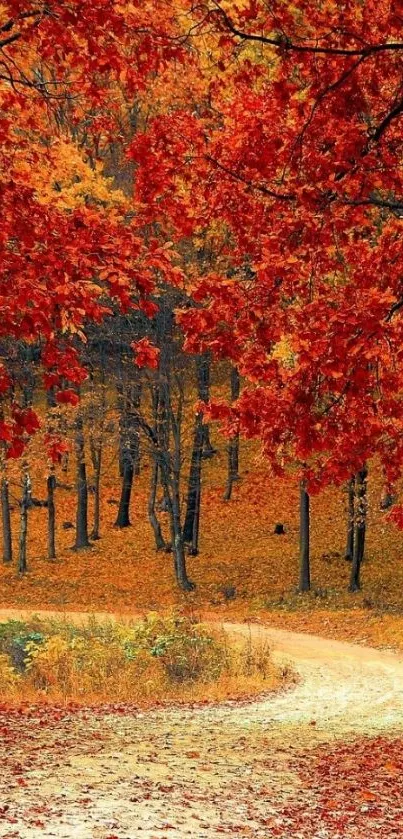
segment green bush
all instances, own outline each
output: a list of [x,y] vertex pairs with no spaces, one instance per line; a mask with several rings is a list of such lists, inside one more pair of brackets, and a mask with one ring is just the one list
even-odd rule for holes
[[26,666],[27,652],[31,644],[40,645],[45,641],[45,634],[38,630],[36,622],[33,626],[29,626],[22,621],[16,621],[12,620],[0,625],[0,652],[8,656],[10,660],[10,663],[17,673],[24,673]]

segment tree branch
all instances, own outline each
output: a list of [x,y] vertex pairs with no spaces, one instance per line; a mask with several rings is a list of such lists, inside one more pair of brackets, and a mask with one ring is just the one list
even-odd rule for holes
[[380,139],[383,134],[387,129],[393,120],[399,116],[403,113],[403,98],[385,117],[375,130],[371,134],[371,139],[376,142]]
[[214,164],[219,169],[227,174],[234,179],[255,190],[267,196],[278,200],[289,201],[293,201],[295,197],[292,193],[280,193],[270,189],[261,184],[254,183],[238,173],[235,172],[209,155],[205,155],[205,159]]
[[380,52],[393,51],[403,51],[403,42],[386,42],[378,44],[369,45],[359,48],[326,47],[322,46],[305,44],[299,44],[295,43],[286,35],[270,37],[253,33],[249,33],[239,29],[233,22],[226,11],[220,6],[217,0],[213,0],[216,13],[221,16],[229,32],[241,40],[262,43],[286,51],[345,57],[352,56],[361,56],[365,58]]

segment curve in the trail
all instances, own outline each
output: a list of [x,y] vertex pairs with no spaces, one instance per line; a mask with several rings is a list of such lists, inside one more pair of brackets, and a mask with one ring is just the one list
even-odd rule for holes
[[[32,767],[29,785],[23,790],[9,790],[9,779],[0,777],[0,799],[11,802],[15,819],[13,828],[18,839],[108,839],[132,839],[138,835],[146,839],[215,839],[219,836],[264,838],[271,836],[290,837],[282,826],[287,801],[299,800],[308,793],[300,788],[296,759],[321,743],[348,740],[357,736],[403,731],[403,659],[398,654],[263,626],[227,623],[223,628],[231,634],[270,644],[275,662],[289,665],[298,673],[298,684],[282,693],[247,704],[232,704],[194,709],[168,709],[123,716],[112,714],[61,722],[56,751],[45,730],[27,739],[22,755]],[[22,817],[22,808],[48,806],[53,802],[44,825],[37,828]],[[0,611],[0,620],[28,613]],[[64,616],[79,622],[87,615],[72,613]],[[41,767],[37,772],[34,759],[41,747]]]
[[[295,689],[254,704],[253,719],[266,724],[270,722],[283,729],[291,730],[296,727],[301,731],[301,726],[315,727],[315,735],[310,734],[308,739],[332,739],[361,734],[370,735],[390,730],[403,728],[403,658],[400,654],[300,633],[253,625],[225,624],[224,628],[230,633],[244,636],[250,632],[254,641],[265,640],[271,644],[274,661],[281,663],[289,663],[300,677]],[[251,715],[247,708],[235,708],[232,713],[240,723]]]

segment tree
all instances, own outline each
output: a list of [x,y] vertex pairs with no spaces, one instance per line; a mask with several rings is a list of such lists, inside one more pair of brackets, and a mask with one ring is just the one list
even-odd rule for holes
[[[402,328],[402,302],[400,238],[403,202],[401,117],[403,112],[400,94],[403,48],[400,17],[389,3],[336,6],[299,0],[296,6],[255,1],[240,5],[209,2],[193,7],[200,32],[214,40],[214,62],[220,61],[221,79],[202,75],[205,97],[199,110],[184,99],[174,114],[155,117],[133,151],[138,166],[137,195],[148,201],[148,210],[169,221],[176,238],[197,234],[198,227],[226,226],[228,247],[235,270],[230,277],[217,269],[194,283],[195,308],[180,313],[189,351],[209,350],[234,362],[248,384],[227,421],[237,421],[243,434],[259,437],[275,474],[293,462],[307,463],[304,475],[311,494],[330,482],[343,483],[377,451],[389,485],[400,476],[402,459],[402,403],[400,391]],[[192,218],[180,213],[185,185],[192,198]],[[215,415],[225,416],[220,405]]]
[[[103,0],[84,7],[78,2],[66,4],[55,0],[30,7],[13,1],[3,4],[0,25],[0,48],[2,52],[2,72],[0,76],[0,105],[2,113],[0,139],[2,217],[0,293],[0,340],[21,340],[28,346],[39,338],[45,389],[54,389],[55,398],[62,403],[76,402],[75,387],[84,380],[76,345],[88,321],[99,322],[117,302],[125,310],[132,304],[146,308],[156,272],[171,268],[168,251],[159,251],[160,243],[154,239],[146,244],[133,207],[99,186],[102,162],[99,158],[113,131],[117,132],[122,108],[121,82],[130,98],[146,87],[149,79],[170,60],[180,61],[184,49],[174,36],[178,34],[176,12],[158,0],[149,8],[132,4],[125,8],[113,3],[106,9]],[[10,457],[19,456],[33,428],[32,414],[13,412],[12,385],[5,358],[1,358],[0,379],[3,413],[0,435]]]

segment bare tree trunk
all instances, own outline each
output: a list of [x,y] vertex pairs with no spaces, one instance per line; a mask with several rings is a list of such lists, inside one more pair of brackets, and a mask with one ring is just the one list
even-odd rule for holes
[[184,591],[191,591],[195,589],[195,584],[189,578],[187,574],[185,548],[180,520],[180,498],[175,487],[172,496],[172,511],[171,515],[172,529],[173,548],[175,567],[177,582]]
[[171,537],[174,560],[174,566],[176,579],[180,587],[185,591],[190,591],[195,589],[195,584],[188,578],[186,564],[185,547],[181,525],[180,506],[179,484],[177,475],[169,477],[169,473],[166,462],[161,462],[161,469],[162,479],[170,522]]
[[52,560],[56,559],[55,532],[56,517],[55,512],[54,494],[56,487],[56,479],[53,472],[47,477],[47,499],[48,521],[48,559]]
[[[231,499],[234,482],[239,481],[239,431],[235,436],[230,439],[228,445],[228,474],[226,487],[223,500],[228,501]],[[240,392],[240,376],[237,368],[233,367],[231,371],[231,401],[234,402],[239,398]]]
[[[198,392],[199,399],[204,403],[208,403],[210,399],[210,380],[211,358],[209,353],[204,353],[196,358],[196,368]],[[210,431],[209,426],[206,422],[202,427],[202,457],[206,459],[213,457],[216,451],[212,445],[210,438]]]
[[346,561],[352,561],[354,554],[354,538],[355,516],[355,476],[352,476],[348,484],[348,514],[347,535],[346,550],[345,557]]
[[187,576],[184,539],[181,523],[180,488],[182,457],[181,441],[182,427],[182,417],[184,397],[182,375],[175,374],[175,381],[178,392],[177,410],[173,409],[172,400],[173,340],[172,342],[173,313],[169,306],[162,304],[158,320],[158,341],[160,348],[157,430],[156,436],[158,460],[167,509],[169,514],[174,565],[177,582],[183,590],[188,591],[195,589],[194,583]]
[[115,527],[122,528],[131,527],[130,514],[130,503],[134,473],[134,467],[130,452],[126,448],[122,462],[123,466],[123,471],[121,492],[119,506],[116,520]]
[[[158,551],[168,548],[162,534],[162,529],[156,513],[156,505],[159,475],[160,473],[159,462],[156,451],[154,451],[151,473],[148,501],[148,518],[153,531],[156,549]],[[158,440],[158,424],[159,402],[158,388],[154,386],[151,392],[153,415],[153,427],[152,431],[154,436],[154,441]]]
[[100,505],[101,483],[102,457],[102,442],[100,442],[94,449],[92,458],[94,469],[94,501],[93,522],[93,526],[91,534],[91,540],[95,541],[100,539]]
[[156,549],[158,551],[163,550],[167,547],[164,540],[161,527],[156,514],[156,501],[158,482],[159,467],[156,459],[154,459],[152,466],[149,496],[148,501],[148,516],[154,534]]
[[20,524],[19,545],[18,568],[19,574],[25,574],[27,571],[27,542],[28,520],[28,510],[30,506],[31,494],[31,483],[28,471],[24,468],[22,491],[22,496],[20,504]]
[[121,495],[115,527],[123,528],[131,526],[130,517],[130,502],[138,452],[139,439],[138,414],[140,408],[141,394],[141,386],[137,382],[126,394],[124,410],[125,414],[123,427],[125,430],[121,445],[122,468],[123,469]]
[[78,550],[90,547],[88,532],[88,492],[85,455],[84,429],[82,415],[78,415],[76,422],[76,438],[75,442],[76,454],[76,482],[77,496],[76,519],[76,537],[74,549]]
[[12,563],[12,540],[11,517],[9,499],[9,487],[7,479],[3,478],[1,482],[1,499],[2,517],[3,539],[3,563]]
[[100,539],[101,484],[102,464],[103,444],[106,408],[105,364],[104,348],[102,347],[100,351],[100,379],[97,392],[94,387],[93,395],[92,413],[89,438],[91,459],[93,470],[94,507],[93,512],[93,525],[90,539],[96,541]]
[[195,426],[190,468],[189,477],[185,520],[183,530],[183,539],[186,544],[190,545],[190,554],[194,556],[198,554],[199,529],[200,515],[201,491],[201,483],[202,461],[204,439],[203,426],[203,414],[197,413],[195,421]]
[[311,586],[310,579],[310,499],[306,487],[305,482],[301,480],[300,487],[300,564],[299,591],[304,592],[309,591]]
[[124,389],[123,382],[123,377],[121,368],[119,366],[119,378],[116,385],[117,397],[117,407],[119,418],[119,474],[122,479],[123,477],[124,470],[123,451],[123,441],[125,438],[126,433],[125,422],[127,418],[125,407]]
[[349,590],[351,592],[356,592],[361,589],[360,572],[362,563],[364,556],[366,529],[367,503],[367,483],[368,471],[366,465],[356,474],[356,508],[355,523],[354,546],[354,551],[352,563]]
[[172,492],[169,499],[172,537],[172,544],[177,582],[184,591],[190,591],[195,589],[195,584],[188,578],[186,565],[185,550],[185,546],[181,522],[180,495],[180,476],[182,456],[181,447],[181,421],[183,398],[183,393],[181,392],[179,398],[179,404],[177,416],[175,416],[169,399],[169,409],[172,428],[172,432],[174,448],[173,453],[170,480],[172,488]]

